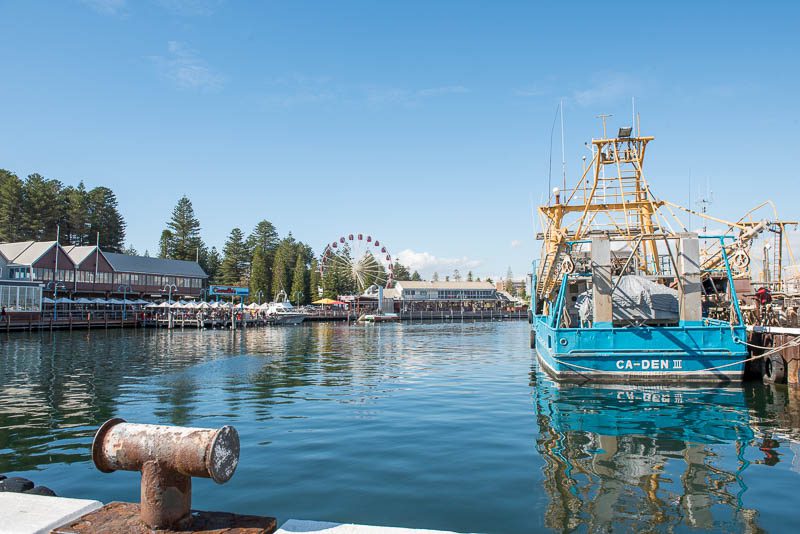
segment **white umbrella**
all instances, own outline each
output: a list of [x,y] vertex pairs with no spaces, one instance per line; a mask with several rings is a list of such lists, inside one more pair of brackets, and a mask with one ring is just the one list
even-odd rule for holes
[[74,303],[74,301],[66,297],[63,297],[56,299],[55,303],[58,304],[70,304]]
[[186,307],[185,306],[185,303],[180,302],[182,301],[178,301],[173,303],[168,307],[175,309],[182,308]]
[[101,298],[95,298],[93,301],[94,304],[101,304],[106,305],[104,304],[109,304],[109,301],[105,299]]
[[162,308],[170,308],[170,303],[166,301],[164,301],[162,302],[155,307]]
[[259,309],[259,305],[256,303],[254,302],[250,304],[246,307],[250,310],[255,310]]
[[40,301],[44,304],[53,304],[55,301],[52,299],[48,297],[43,297]]
[[206,302],[200,302],[197,307],[200,309],[209,309],[211,306]]
[[114,305],[122,305],[126,304],[126,302],[120,299],[113,298],[108,300],[108,303]]
[[152,302],[143,307],[148,308],[157,308],[160,306],[157,304]]
[[142,305],[146,305],[150,304],[150,302],[146,300],[142,299],[139,299],[134,302],[137,304]]
[[265,302],[266,303],[261,304],[259,307],[260,310],[268,310],[269,306],[269,304]]
[[184,307],[188,309],[195,309],[199,306],[198,305],[196,302],[192,301],[189,301]]
[[94,302],[91,298],[82,297],[74,301],[77,304],[94,304]]

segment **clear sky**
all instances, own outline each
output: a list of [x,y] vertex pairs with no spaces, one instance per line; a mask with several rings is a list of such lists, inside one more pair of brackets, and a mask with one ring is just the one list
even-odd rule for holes
[[[69,184],[108,185],[117,193],[131,245],[152,252],[173,206],[183,193],[192,198],[207,243],[221,247],[232,226],[248,232],[262,217],[321,251],[325,243],[351,232],[371,233],[423,274],[471,269],[479,276],[526,273],[537,251],[531,210],[547,193],[550,133],[559,99],[564,99],[567,172],[574,179],[586,142],[602,131],[596,115],[611,112],[610,129],[631,123],[631,97],[635,97],[644,133],[654,135],[646,171],[656,195],[689,204],[691,175],[695,197],[710,183],[713,213],[734,218],[761,199],[773,198],[784,218],[800,218],[798,177],[800,113],[800,5],[796,2],[537,2],[444,0],[403,1],[63,0],[3,0],[0,4],[0,165],[24,176],[34,171]],[[553,158],[554,181],[560,173],[560,135],[556,128]]]

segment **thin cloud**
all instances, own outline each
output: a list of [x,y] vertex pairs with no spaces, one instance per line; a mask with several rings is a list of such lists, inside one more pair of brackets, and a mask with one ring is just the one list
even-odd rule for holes
[[513,240],[510,242],[512,248],[517,248],[521,246],[522,244],[523,243],[519,240],[515,240],[517,239]]
[[518,88],[513,91],[514,96],[525,98],[528,98],[542,96],[546,94],[545,90],[538,86],[533,86],[529,87]]
[[125,13],[126,9],[126,0],[80,0],[82,4],[83,4],[97,12],[104,15],[117,15]]
[[168,55],[150,57],[159,69],[162,75],[180,89],[205,90],[211,91],[220,89],[224,86],[225,78],[208,66],[206,62],[184,43],[177,41],[168,41]]
[[416,90],[409,90],[401,88],[391,87],[372,87],[367,89],[366,94],[367,100],[370,104],[377,105],[383,105],[388,104],[392,105],[414,106],[419,104],[424,100],[452,95],[457,95],[469,93],[469,89],[460,85],[447,85]]
[[587,88],[573,92],[572,97],[579,105],[586,106],[614,101],[624,97],[628,97],[641,92],[642,84],[639,79],[624,73],[605,73],[593,77],[593,85]]
[[267,84],[268,89],[261,99],[269,107],[281,107],[288,108],[303,105],[314,105],[323,103],[342,102],[361,104],[365,102],[373,106],[415,106],[427,100],[468,93],[469,89],[461,85],[445,85],[413,90],[401,88],[364,85],[342,84],[327,76],[308,76],[296,74],[270,80]]

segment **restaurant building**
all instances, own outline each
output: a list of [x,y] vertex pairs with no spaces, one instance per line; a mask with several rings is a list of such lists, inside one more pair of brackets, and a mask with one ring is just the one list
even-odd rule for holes
[[136,297],[161,297],[171,293],[173,297],[199,297],[205,292],[208,276],[197,262],[137,256],[106,252],[95,246],[61,246],[54,241],[44,242],[25,241],[14,243],[0,243],[0,281],[13,282],[38,283],[45,295],[68,295],[72,297],[107,297],[124,294]]
[[394,307],[397,312],[412,310],[436,311],[445,310],[478,310],[501,309],[510,304],[509,299],[495,289],[493,284],[486,282],[448,281],[396,281],[393,288],[384,291],[384,298],[393,301]]

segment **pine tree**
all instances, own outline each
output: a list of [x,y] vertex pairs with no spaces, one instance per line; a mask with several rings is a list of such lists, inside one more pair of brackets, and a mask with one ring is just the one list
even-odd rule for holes
[[462,277],[459,270],[457,269],[455,269],[453,275],[453,277],[454,281],[458,282],[461,281]]
[[118,209],[118,202],[113,191],[105,187],[96,187],[89,191],[87,195],[89,231],[89,236],[96,236],[98,232],[101,249],[111,252],[121,252],[124,246],[126,224]]
[[514,294],[513,287],[514,287],[513,280],[513,273],[510,266],[509,266],[507,271],[506,278],[504,286],[505,291],[510,294]]
[[292,289],[292,270],[296,256],[295,242],[290,233],[289,236],[281,241],[276,250],[272,266],[272,280],[270,288],[273,297],[277,295],[280,291],[290,292]]
[[161,236],[159,240],[159,253],[158,257],[164,259],[171,258],[172,250],[172,233],[166,229],[162,231]]
[[308,284],[307,280],[308,276],[307,267],[302,257],[298,254],[295,264],[293,273],[290,300],[293,299],[296,305],[300,305],[305,302],[308,291]]
[[18,222],[22,226],[25,238],[38,241],[54,240],[63,214],[62,206],[63,198],[60,194],[62,184],[56,180],[49,180],[35,173],[28,176],[23,185],[22,192],[22,217]]
[[434,272],[432,277],[432,281],[437,282],[439,281],[439,276],[438,272]]
[[307,301],[312,302],[319,299],[319,293],[322,285],[321,276],[318,263],[316,259],[312,259],[309,274],[309,293]]
[[215,247],[212,247],[208,253],[204,269],[209,278],[209,283],[217,283],[219,279],[222,260],[219,253]]
[[413,281],[422,281],[422,279],[419,273],[415,270],[411,276],[410,280]]
[[24,239],[23,229],[19,227],[22,220],[22,213],[23,183],[18,176],[4,169],[0,169],[0,242],[9,242],[20,241]]
[[194,261],[199,254],[199,250],[203,245],[200,236],[200,224],[195,215],[192,204],[189,198],[184,195],[179,200],[172,212],[171,218],[167,225],[167,229],[171,232],[172,238],[171,257],[174,259]]
[[239,228],[234,228],[229,235],[223,250],[223,259],[220,268],[220,277],[224,284],[235,285],[242,283],[247,273],[245,272],[246,266],[249,261],[247,248],[244,241],[244,236],[242,232]]
[[66,210],[64,220],[65,224],[61,234],[66,236],[68,242],[74,245],[88,245],[93,242],[89,233],[90,232],[88,216],[88,194],[82,181],[77,187],[67,187],[62,191]]
[[256,245],[251,261],[251,267],[249,285],[251,299],[267,300],[270,298],[269,291],[269,280],[266,268],[265,253],[262,246]]
[[407,267],[403,265],[398,261],[395,261],[393,265],[393,279],[397,281],[407,281],[411,279],[411,275]]
[[471,282],[475,281],[474,280],[472,270],[468,271],[466,281]]

